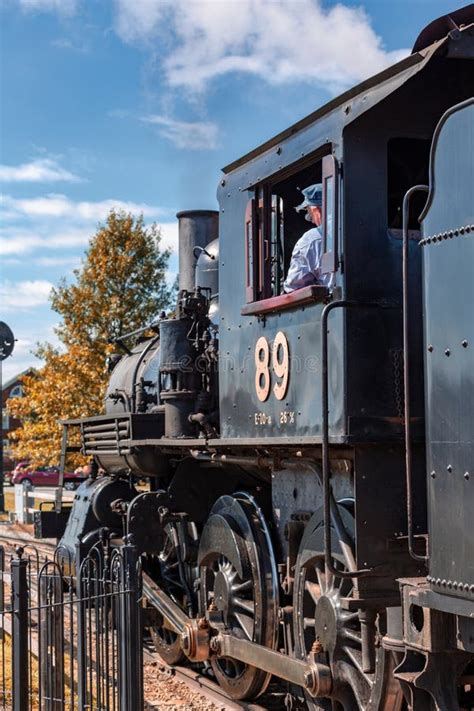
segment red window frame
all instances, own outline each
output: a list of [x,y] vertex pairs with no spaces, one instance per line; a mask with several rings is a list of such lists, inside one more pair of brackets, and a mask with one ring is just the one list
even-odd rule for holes
[[[321,263],[321,272],[324,274],[336,272],[338,261],[337,252],[338,230],[338,207],[339,203],[338,196],[338,164],[333,154],[322,157],[322,184],[323,190],[322,203],[323,253]],[[331,244],[328,246],[328,216],[331,216],[332,230],[332,235]],[[332,190],[328,189],[331,184]]]
[[[293,300],[283,299],[284,295],[273,296],[271,292],[271,231],[272,209],[272,185],[268,183],[256,187],[254,196],[247,203],[245,215],[245,293],[246,303],[250,304],[265,300],[274,307],[280,297],[287,308],[300,300],[296,296]],[[339,172],[337,161],[331,153],[319,158],[322,162],[322,181],[323,189],[322,212],[323,253],[321,264],[321,270],[323,274],[336,272],[338,263],[338,252],[337,247],[339,198],[338,194]],[[311,293],[311,300],[319,300],[318,295],[322,297],[325,286]],[[327,215],[331,215],[332,237],[329,241]],[[243,313],[250,313],[250,311],[244,307]]]

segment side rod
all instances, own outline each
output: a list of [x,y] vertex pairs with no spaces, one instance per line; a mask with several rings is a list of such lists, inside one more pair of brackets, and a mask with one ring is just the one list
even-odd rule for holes
[[146,573],[142,573],[143,577],[143,593],[163,617],[167,627],[179,635],[181,648],[191,659],[203,661],[213,655],[233,658],[303,687],[314,696],[328,696],[332,687],[332,676],[328,666],[308,661],[295,659],[250,641],[239,639],[211,625],[204,619],[191,619]]

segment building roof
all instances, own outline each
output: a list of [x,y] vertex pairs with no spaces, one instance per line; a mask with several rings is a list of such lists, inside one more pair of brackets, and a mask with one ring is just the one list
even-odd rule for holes
[[35,369],[32,367],[30,367],[21,372],[14,376],[4,383],[2,385],[2,391],[5,391],[13,385],[20,381],[21,377],[35,372]]

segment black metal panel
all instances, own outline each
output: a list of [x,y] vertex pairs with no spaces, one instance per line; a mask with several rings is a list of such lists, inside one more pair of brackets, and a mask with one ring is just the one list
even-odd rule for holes
[[[401,286],[401,236],[389,231],[387,218],[388,206],[387,144],[391,138],[408,137],[429,140],[442,113],[450,104],[466,96],[472,77],[472,67],[467,60],[452,61],[436,56],[412,78],[393,85],[391,94],[384,91],[383,101],[377,91],[366,100],[371,106],[354,121],[352,112],[333,111],[283,138],[278,149],[255,156],[225,177],[218,194],[220,205],[220,361],[221,435],[225,438],[247,437],[257,442],[268,438],[318,436],[321,429],[320,360],[320,321],[322,304],[316,304],[258,318],[240,315],[245,302],[245,209],[253,193],[248,187],[297,163],[312,153],[318,158],[331,142],[336,156],[343,165],[344,184],[341,190],[343,210],[339,236],[343,266],[336,276],[336,287],[343,298],[387,302],[395,308],[331,314],[329,359],[331,368],[330,439],[341,438],[346,441],[384,441],[403,437]],[[260,404],[255,389],[255,349],[258,339],[263,336],[271,345],[278,331],[282,331],[288,340],[290,355],[290,383],[284,403],[270,397]],[[419,249],[413,240],[411,264],[413,323],[413,390],[414,434],[423,437],[423,381],[421,335],[421,282]],[[440,95],[440,81],[446,89]],[[311,371],[304,365],[313,364]]]
[[146,440],[158,440],[164,435],[164,417],[163,412],[158,413],[124,413],[120,415],[105,415],[68,421],[68,425],[78,425],[81,429],[82,453],[88,456],[95,457],[99,465],[109,473],[118,473],[132,471],[138,475],[160,475],[160,458],[154,448],[140,444]]
[[[363,418],[375,418],[366,424],[378,439],[382,435],[381,422],[391,422],[394,434],[402,435],[403,399],[402,314],[401,310],[402,264],[401,229],[390,228],[389,215],[389,142],[405,138],[411,141],[430,139],[441,115],[448,107],[469,95],[472,90],[472,63],[465,60],[453,61],[435,56],[424,70],[346,128],[344,132],[344,165],[345,187],[344,216],[344,262],[346,299],[386,300],[401,308],[373,313],[360,310],[348,312],[346,321],[347,377],[347,404],[350,433],[358,439]],[[411,239],[409,260],[411,317],[410,352],[412,377],[411,398],[414,436],[423,437],[423,372],[422,339],[421,256],[416,239]],[[421,173],[413,175],[414,182],[428,182],[428,164]],[[399,196],[399,211],[402,203],[404,189]],[[402,166],[406,156],[398,156]],[[440,96],[439,85],[446,87]]]
[[[320,321],[323,304],[317,304],[269,316],[263,322],[253,317],[221,330],[221,345],[224,334],[228,349],[220,354],[221,378],[226,384],[221,401],[221,419],[224,437],[250,437],[260,439],[271,437],[286,436],[290,438],[321,434],[321,328]],[[289,378],[287,392],[283,400],[278,400],[271,390],[269,396],[263,403],[258,399],[256,388],[255,350],[258,339],[263,336],[271,346],[278,332],[282,332],[287,339],[289,351]],[[344,387],[342,317],[335,313],[330,336],[330,420],[333,434],[344,434],[344,413],[343,409]],[[270,376],[272,389],[276,380],[270,363]]]
[[72,506],[62,506],[60,512],[57,511],[41,510],[34,513],[34,536],[36,539],[53,538],[61,538],[65,531]]
[[[355,487],[356,559],[358,568],[373,568],[373,575],[360,577],[357,582],[361,596],[378,594],[395,595],[398,590],[398,578],[407,575],[413,576],[423,574],[423,566],[411,559],[408,552],[406,509],[405,501],[406,497],[404,462],[404,449],[402,445],[394,444],[389,447],[383,445],[375,446],[360,446],[355,449],[354,473]],[[424,447],[416,446],[413,453],[414,495],[414,534],[421,536],[426,533],[426,505],[424,479]],[[423,550],[426,541],[421,537],[420,545]]]
[[422,245],[424,280],[426,400],[427,418],[427,453],[430,547],[430,580],[435,589],[448,594],[474,599],[474,539],[472,535],[474,504],[474,287],[473,277],[474,257],[474,99],[468,104],[448,115],[442,123],[433,145],[431,190],[428,209],[423,224],[424,237]]

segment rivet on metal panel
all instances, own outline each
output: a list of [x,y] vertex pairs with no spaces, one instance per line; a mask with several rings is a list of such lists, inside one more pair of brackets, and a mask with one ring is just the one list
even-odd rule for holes
[[441,582],[441,586],[446,587],[447,582],[444,578]]
[[276,152],[279,156],[281,154],[282,150],[281,146],[278,146],[276,150]]
[[474,593],[474,585],[470,585],[469,590],[472,593]]
[[467,592],[469,590],[469,586],[468,584],[464,584],[464,590]]
[[452,585],[453,589],[457,589],[458,588],[458,584],[457,581],[454,581]]
[[436,478],[436,473],[435,471],[431,471],[430,475],[432,479]]
[[433,352],[434,348],[432,344],[431,343],[428,347],[428,350],[430,353]]
[[453,466],[450,464],[448,464],[446,468],[449,473],[451,473],[453,470]]
[[450,588],[452,587],[452,582],[453,581],[449,580],[447,582],[447,587]]
[[467,470],[464,474],[464,478],[465,480],[469,480],[470,476],[469,472]]
[[465,338],[461,343],[462,347],[467,348],[468,346],[469,345],[467,340]]
[[445,351],[445,355],[448,357],[449,357],[451,352],[449,348],[448,347]]
[[221,186],[225,186],[226,182],[225,178],[224,180],[223,178],[221,181]]

